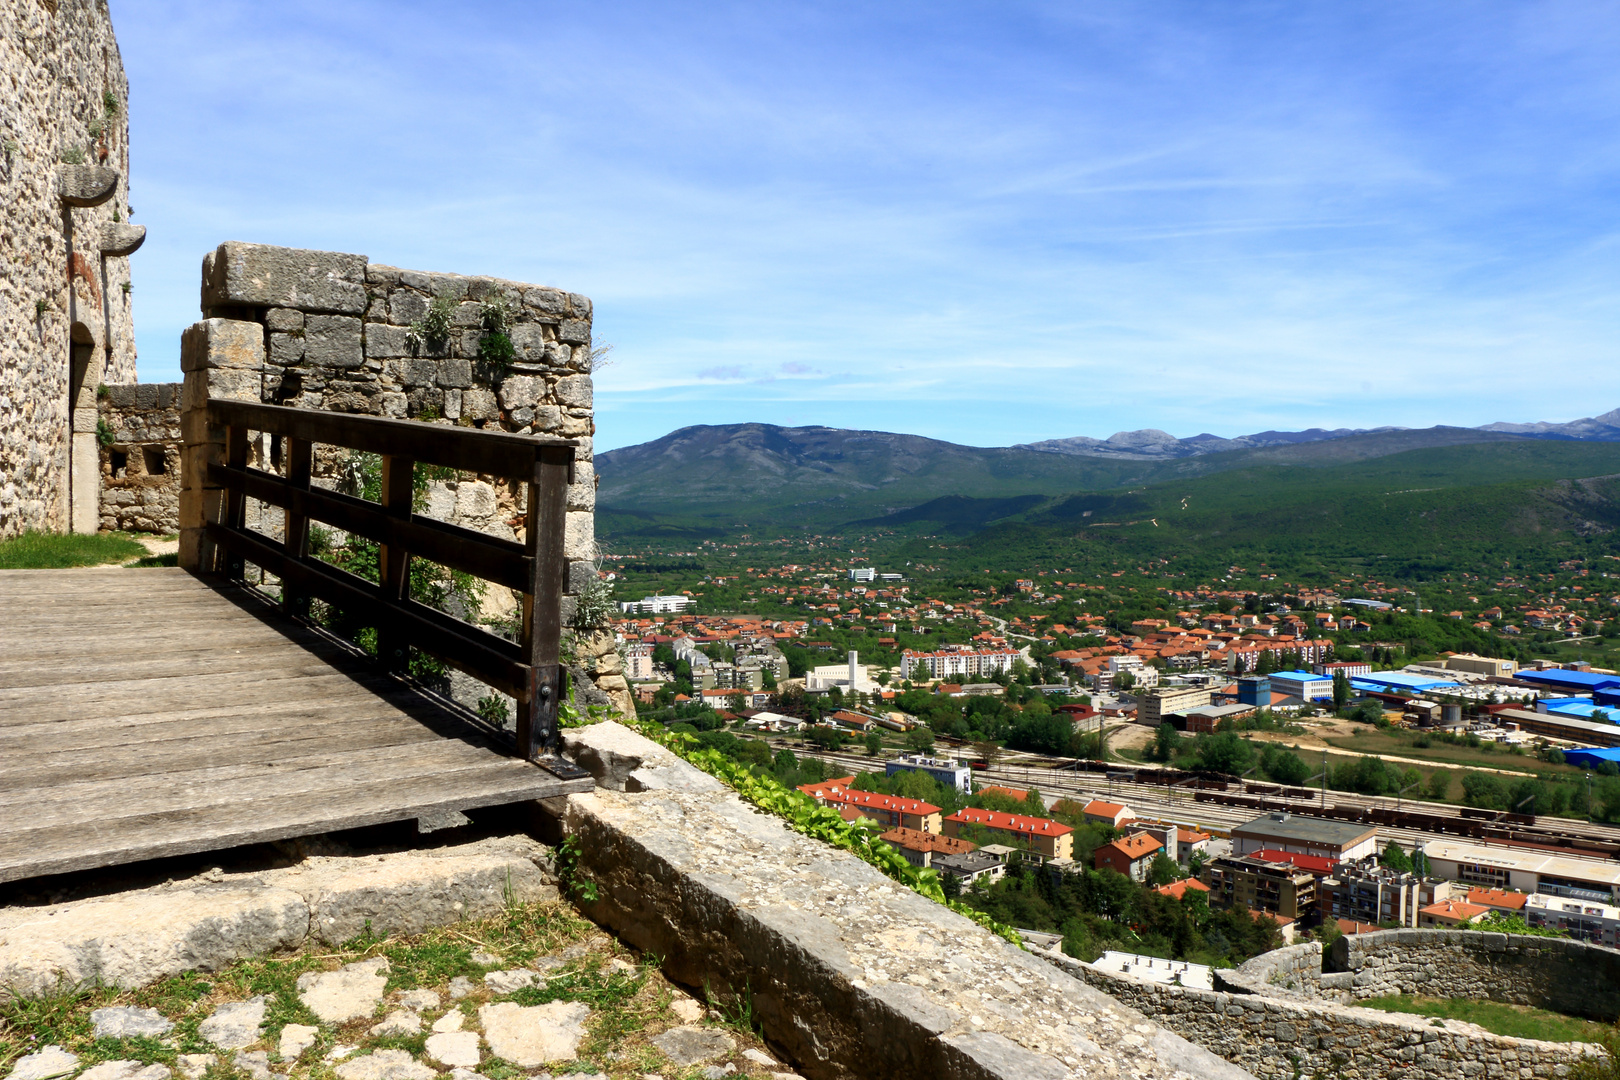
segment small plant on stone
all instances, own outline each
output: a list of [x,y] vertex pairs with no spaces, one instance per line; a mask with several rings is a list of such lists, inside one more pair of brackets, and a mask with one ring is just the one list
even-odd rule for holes
[[126,281],[121,284],[121,289],[124,294],[127,295],[132,291],[132,284],[130,281]]
[[110,88],[103,92],[102,100],[105,116],[110,118],[117,115],[119,111],[119,101],[116,95]]
[[440,419],[442,414],[439,406],[431,404],[425,404],[418,410],[417,419],[424,421],[436,421]]
[[70,147],[62,152],[61,157],[61,163],[71,165],[81,165],[85,163],[86,157],[83,148],[79,147]]
[[574,616],[570,624],[575,631],[589,632],[605,628],[616,611],[612,597],[613,585],[594,576],[577,598]]
[[3,151],[4,155],[8,160],[15,156],[20,150],[20,145],[15,139],[7,138],[0,146]]
[[480,698],[476,704],[476,713],[482,719],[498,726],[503,726],[510,720],[510,712],[504,700],[499,695],[491,694]]
[[97,439],[99,444],[104,447],[111,446],[115,440],[114,431],[105,419],[98,419],[97,423],[96,432]]
[[44,317],[49,307],[49,303],[44,299],[37,299],[35,305],[36,319]]
[[505,296],[497,294],[481,304],[480,312],[481,333],[478,342],[477,359],[500,371],[510,367],[516,356],[515,349],[509,335],[509,314]]
[[98,140],[103,136],[104,128],[102,121],[98,120],[92,120],[88,126],[88,131],[89,137],[93,140]]
[[110,389],[104,382],[97,386],[96,396],[99,401],[110,397]]
[[453,319],[453,302],[447,294],[435,298],[424,315],[410,324],[406,336],[407,343],[415,354],[424,350],[435,353],[443,351],[451,338]]

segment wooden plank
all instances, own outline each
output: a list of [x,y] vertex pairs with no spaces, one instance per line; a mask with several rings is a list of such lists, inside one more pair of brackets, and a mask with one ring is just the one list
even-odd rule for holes
[[343,652],[333,647],[291,645],[285,648],[257,649],[242,647],[165,652],[156,656],[118,656],[66,665],[46,666],[38,661],[0,659],[0,687],[11,689],[64,685],[82,682],[120,681],[261,671],[269,664],[295,663],[305,671],[304,663],[317,661],[328,664],[343,657]]
[[432,706],[394,700],[334,683],[331,694],[301,702],[248,701],[183,709],[164,709],[135,713],[108,708],[105,715],[87,716],[81,711],[46,719],[0,724],[0,753],[23,754],[31,742],[49,749],[59,740],[74,740],[90,747],[122,746],[124,738],[141,738],[141,730],[151,730],[153,738],[161,737],[165,725],[200,723],[206,728],[234,732],[250,730],[278,717],[288,724],[317,723],[328,711],[361,719],[369,716],[400,717],[432,727],[436,713],[443,725],[463,726],[460,720]]
[[[414,461],[406,456],[388,455],[382,459],[382,508],[393,528],[409,522],[413,498]],[[378,596],[391,610],[410,599],[408,572],[410,552],[396,536],[379,546],[379,565]],[[411,643],[406,627],[397,620],[382,620],[377,627],[379,660],[390,671],[404,671],[408,667]]]
[[0,811],[36,823],[85,822],[213,805],[226,807],[245,800],[318,796],[351,783],[385,780],[405,784],[425,776],[450,776],[460,770],[487,768],[493,759],[486,751],[450,739],[426,740],[402,755],[393,745],[305,755],[281,761],[220,764],[186,771],[127,776],[118,781],[116,798],[107,800],[108,788],[104,781],[75,782],[37,788],[0,790]]
[[[293,437],[286,439],[287,471],[285,491],[290,501],[284,505],[283,551],[288,559],[299,560],[308,556],[309,513],[299,503],[311,491],[313,445],[307,440]],[[302,616],[308,613],[308,597],[294,588],[283,588],[283,612],[293,616]]]
[[594,781],[560,781],[531,766],[526,775],[491,774],[475,784],[467,780],[424,778],[402,794],[392,782],[358,784],[325,800],[319,814],[277,803],[242,803],[226,818],[205,809],[120,819],[91,835],[74,826],[32,830],[0,838],[0,882],[310,835],[413,819],[433,811],[474,809],[591,790]]
[[555,754],[559,743],[558,714],[562,693],[560,658],[561,613],[560,602],[564,587],[565,560],[566,482],[573,458],[542,456],[529,479],[527,533],[533,554],[531,583],[524,589],[520,645],[528,679],[517,699],[517,744],[520,756],[530,761],[542,754]]
[[384,455],[408,455],[423,462],[512,479],[527,480],[538,451],[545,446],[573,451],[573,441],[400,420],[216,399],[208,402],[208,416],[212,422]]
[[383,746],[399,748],[441,740],[444,734],[417,726],[389,723],[387,713],[370,716],[334,716],[323,721],[310,720],[277,726],[274,730],[245,729],[258,737],[233,744],[227,741],[231,732],[176,725],[121,733],[126,741],[92,745],[76,740],[75,747],[85,758],[75,763],[59,753],[15,755],[0,772],[0,784],[7,788],[43,788],[61,783],[114,780],[130,776],[182,772],[228,764],[273,763],[318,753],[340,754]]

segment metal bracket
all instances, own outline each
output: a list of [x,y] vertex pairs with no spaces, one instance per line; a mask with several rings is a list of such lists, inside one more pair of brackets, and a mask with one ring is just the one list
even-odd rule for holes
[[562,780],[569,781],[589,778],[590,774],[573,763],[557,755],[551,754],[545,754],[535,759],[534,763]]

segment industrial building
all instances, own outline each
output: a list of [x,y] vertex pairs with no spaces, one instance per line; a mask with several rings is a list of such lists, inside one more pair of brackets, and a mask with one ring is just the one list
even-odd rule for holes
[[1522,732],[1565,741],[1600,747],[1620,747],[1620,724],[1591,720],[1559,713],[1540,713],[1524,709],[1509,708],[1496,711],[1493,716],[1497,723],[1516,725]]
[[1231,834],[1234,855],[1242,856],[1267,849],[1323,857],[1339,861],[1354,861],[1377,852],[1377,828],[1364,824],[1295,815],[1286,811],[1277,811],[1263,815],[1232,829]]
[[924,772],[940,784],[952,787],[965,794],[971,790],[972,769],[955,760],[929,757],[918,754],[903,754],[887,763],[885,769],[886,776],[891,777],[900,772],[909,771]]
[[1162,687],[1139,695],[1137,699],[1138,711],[1138,721],[1156,728],[1172,715],[1184,714],[1187,710],[1209,706],[1212,694],[1207,688],[1179,687]]
[[1333,680],[1331,675],[1324,676],[1311,672],[1294,670],[1296,671],[1274,672],[1269,676],[1272,692],[1279,692],[1290,697],[1295,697],[1307,703],[1326,700],[1331,701],[1333,692]]
[[1508,889],[1525,893],[1540,893],[1600,904],[1620,904],[1620,863],[1611,860],[1591,859],[1553,853],[1543,850],[1478,841],[1459,841],[1436,839],[1425,842],[1424,850],[1433,875],[1495,889]]

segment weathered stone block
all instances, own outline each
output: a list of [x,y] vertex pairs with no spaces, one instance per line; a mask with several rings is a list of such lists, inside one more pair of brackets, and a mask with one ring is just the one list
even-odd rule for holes
[[581,294],[569,293],[568,300],[572,314],[580,318],[588,320],[592,314],[592,303],[590,299]]
[[215,318],[194,323],[181,334],[181,370],[185,372],[214,368],[262,368],[264,363],[264,335],[259,323]]
[[501,385],[499,395],[502,407],[508,409],[524,407],[532,407],[538,403],[543,391],[543,382],[531,376],[515,375],[506,378]]
[[384,367],[385,376],[392,379],[402,385],[410,387],[429,386],[434,384],[438,375],[438,363],[432,360],[422,359],[405,359],[403,360],[389,360]]
[[548,288],[536,288],[525,291],[523,295],[523,302],[525,306],[540,314],[561,317],[567,313],[567,295],[559,290]]
[[590,321],[586,319],[565,319],[559,325],[557,333],[560,341],[573,345],[588,345],[590,340]]
[[542,327],[534,323],[522,323],[512,327],[509,334],[517,359],[522,362],[541,363],[545,361],[547,344]]
[[464,359],[449,359],[441,362],[437,379],[439,385],[446,388],[467,389],[473,385],[471,363]]
[[325,367],[343,369],[360,368],[363,362],[361,320],[355,317],[338,315],[311,315],[306,319],[305,336],[305,359],[308,364]]
[[452,325],[459,328],[476,328],[481,326],[482,312],[482,305],[476,302],[468,301],[456,305],[452,312]]
[[72,986],[100,981],[131,989],[185,970],[213,971],[241,957],[281,951],[301,944],[308,928],[308,912],[302,899],[288,890],[223,886],[184,888],[165,887],[53,907],[13,909],[0,918],[0,985],[30,997],[56,988],[59,979]]
[[568,376],[557,380],[553,392],[557,403],[563,406],[581,408],[591,408],[593,404],[593,390],[591,376],[583,374]]
[[532,430],[537,434],[544,434],[555,435],[559,433],[562,426],[563,415],[561,409],[552,405],[537,406],[533,411]]
[[368,299],[364,285],[366,258],[361,255],[287,248],[227,241],[205,258],[202,304],[205,311],[216,306],[240,304],[295,308],[308,312],[360,315],[366,308]]
[[305,313],[297,309],[285,308],[272,308],[265,315],[265,327],[272,332],[291,332],[303,330],[305,322]]
[[565,516],[564,557],[571,560],[582,559],[587,560],[595,558],[596,550],[594,539],[594,514],[587,512],[568,511]]
[[404,418],[406,414],[407,400],[407,395],[397,391],[387,391],[378,395],[377,404],[380,415],[392,418]]
[[567,490],[567,506],[568,510],[590,511],[594,510],[596,488],[593,462],[577,460],[574,467],[575,481]]
[[365,356],[373,358],[411,357],[415,354],[408,339],[408,328],[373,322],[365,325]]
[[305,344],[302,336],[288,333],[273,333],[269,335],[270,347],[268,360],[271,364],[281,366],[295,366],[302,363],[305,355]]
[[461,418],[473,420],[491,420],[498,419],[500,414],[495,395],[492,391],[477,389],[470,389],[462,391]]
[[429,308],[430,299],[410,289],[399,288],[393,291],[389,298],[389,317],[391,322],[400,326],[407,326],[426,315]]
[[462,414],[462,390],[448,389],[444,391],[442,412],[445,417],[452,420],[459,420]]
[[554,366],[564,366],[569,364],[573,356],[573,350],[571,346],[555,341],[548,341],[545,350],[545,362]]

